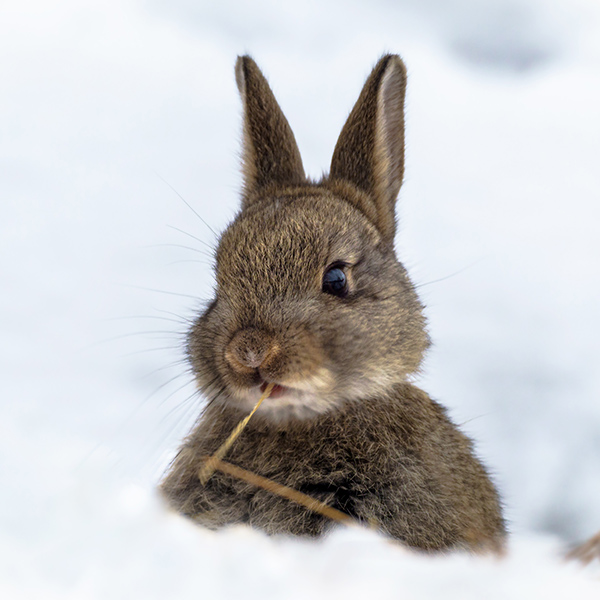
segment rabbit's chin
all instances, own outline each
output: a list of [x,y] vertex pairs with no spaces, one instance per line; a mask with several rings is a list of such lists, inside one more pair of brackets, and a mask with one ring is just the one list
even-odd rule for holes
[[[281,386],[277,386],[276,392],[264,400],[257,412],[257,416],[261,416],[273,421],[280,422],[309,419],[329,411],[338,404],[329,393]],[[249,412],[256,404],[262,394],[261,386],[257,386],[246,390],[238,390],[228,402],[233,402],[244,410]]]

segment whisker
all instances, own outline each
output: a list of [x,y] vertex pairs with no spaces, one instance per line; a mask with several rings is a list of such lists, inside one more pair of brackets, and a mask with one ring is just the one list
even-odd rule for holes
[[197,298],[196,296],[192,295],[173,292],[169,291],[161,290],[128,284],[121,284],[125,287],[147,291],[182,297],[191,298],[196,300]]
[[78,466],[80,468],[104,445],[108,444],[113,441],[122,434],[126,427],[130,424],[132,420],[152,397],[156,393],[170,383],[180,377],[181,377],[182,373],[171,379],[149,395],[136,405],[127,415],[121,423],[119,427],[115,428],[106,438],[96,444],[92,450],[82,459]]
[[203,218],[183,197],[175,188],[160,175],[155,171],[156,176],[164,182],[184,203],[200,220],[214,235],[216,238],[218,235],[214,230]]
[[111,321],[123,320],[136,319],[151,319],[162,320],[180,324],[185,323],[180,319],[173,319],[161,316],[151,315],[133,315],[131,316],[113,317],[101,320],[104,322]]
[[[147,402],[160,391],[176,380],[183,376],[186,373],[179,373],[168,380],[162,384],[149,395],[144,399],[143,403]],[[172,393],[175,393],[180,389],[181,389],[190,382],[188,382],[183,386]],[[158,404],[161,404],[165,401],[162,401]]]
[[[175,316],[183,320],[186,324],[191,325],[196,321],[193,319],[188,319],[182,316],[177,313],[163,309],[155,309],[159,312],[170,315]],[[208,303],[208,301],[202,300],[201,301],[201,302],[206,303]]]
[[[190,380],[172,392],[166,397],[162,399],[159,403],[160,406],[164,405],[165,403],[177,393],[195,381],[191,380]],[[181,376],[181,374],[177,377],[177,378]]]
[[211,397],[206,396],[208,397],[207,404],[207,408],[213,404],[219,399],[222,397],[226,390],[226,386],[222,386],[220,390],[217,393],[217,394]]
[[471,268],[482,261],[480,259],[446,276],[440,278],[416,285],[415,284],[415,288],[417,289],[433,284],[441,282],[454,277],[458,275]]
[[159,351],[174,350],[181,350],[181,346],[166,346],[168,347],[150,348],[136,351],[129,353],[123,355],[123,357],[128,357],[146,353],[151,352]]
[[181,233],[205,245],[209,248],[211,249],[211,253],[214,258],[214,256],[215,248],[202,239],[195,236],[181,229],[171,225],[167,225],[168,228],[172,229]]
[[181,260],[173,261],[169,263],[167,263],[167,266],[172,266],[177,264],[188,263],[193,263],[202,264],[209,267],[212,267],[212,263],[210,263],[204,260],[193,260],[189,259],[191,260]]
[[496,411],[491,411],[489,412],[480,414],[470,418],[458,424],[459,428],[473,421],[492,415]]
[[191,246],[187,246],[182,244],[164,243],[159,244],[153,244],[144,247],[149,248],[166,247],[183,249],[188,250],[195,252],[212,259],[213,255],[201,249],[195,248]]
[[[183,333],[174,331],[166,330],[156,330],[154,331],[145,331],[131,332],[122,334],[93,343],[92,346],[93,347],[121,339],[138,336],[153,335],[163,335],[179,337],[183,337],[185,335]],[[166,339],[163,337],[151,338],[154,339]]]
[[[189,363],[185,357],[176,361],[174,361],[156,369],[137,378],[136,377],[136,381],[142,381],[160,372],[179,366]],[[184,369],[184,373],[191,374],[193,373],[192,368]]]
[[[185,421],[191,420],[191,416],[196,407],[195,407],[194,403],[190,403],[181,414],[162,435],[159,441],[159,447],[164,445],[165,441],[171,436],[173,432],[181,426]],[[197,394],[196,392],[184,400],[185,404]],[[197,419],[193,420],[196,421]]]
[[178,403],[163,416],[167,419],[173,415],[192,399],[195,397],[200,397],[198,390],[194,390],[188,397]]
[[199,391],[207,400],[207,406],[211,404],[214,399],[213,394],[214,392],[212,388],[218,383],[217,390],[219,390],[217,393],[217,397],[222,393],[225,388],[219,383],[220,377],[217,375],[207,384],[203,386]]

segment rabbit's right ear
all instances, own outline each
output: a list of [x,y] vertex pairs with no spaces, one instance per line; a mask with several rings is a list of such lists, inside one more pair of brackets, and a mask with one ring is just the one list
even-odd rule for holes
[[380,59],[367,80],[359,97],[343,128],[335,148],[331,164],[330,179],[349,182],[367,194],[372,205],[362,207],[386,240],[392,243],[395,232],[395,203],[402,182],[404,169],[404,102],[406,83],[406,70],[403,62],[398,55],[386,55]]
[[305,175],[299,151],[294,135],[267,82],[254,60],[248,56],[239,56],[235,68],[236,80],[243,104],[243,148],[242,153],[244,188],[243,193],[243,208],[247,207],[264,187],[298,185],[306,182]]

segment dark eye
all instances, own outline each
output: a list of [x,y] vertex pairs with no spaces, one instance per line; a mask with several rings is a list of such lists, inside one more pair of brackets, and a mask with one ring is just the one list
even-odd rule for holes
[[323,277],[322,290],[323,292],[340,297],[346,297],[348,290],[347,278],[342,265],[332,265],[325,273]]

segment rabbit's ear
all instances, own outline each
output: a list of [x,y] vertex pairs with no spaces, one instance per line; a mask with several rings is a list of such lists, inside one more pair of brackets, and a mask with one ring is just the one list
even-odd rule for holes
[[378,62],[366,82],[358,99],[343,128],[335,148],[330,169],[330,180],[340,179],[350,182],[369,195],[374,204],[377,226],[381,234],[389,241],[393,240],[395,232],[395,202],[402,182],[404,169],[404,102],[406,83],[406,68],[398,55],[386,55]]
[[265,78],[252,58],[248,56],[240,56],[237,60],[235,69],[237,85],[243,102],[243,149],[242,153],[244,186],[242,206],[246,207],[254,196],[263,188],[274,185],[280,186],[295,185],[305,183],[305,176],[300,154],[295,138],[287,120],[281,110]]

